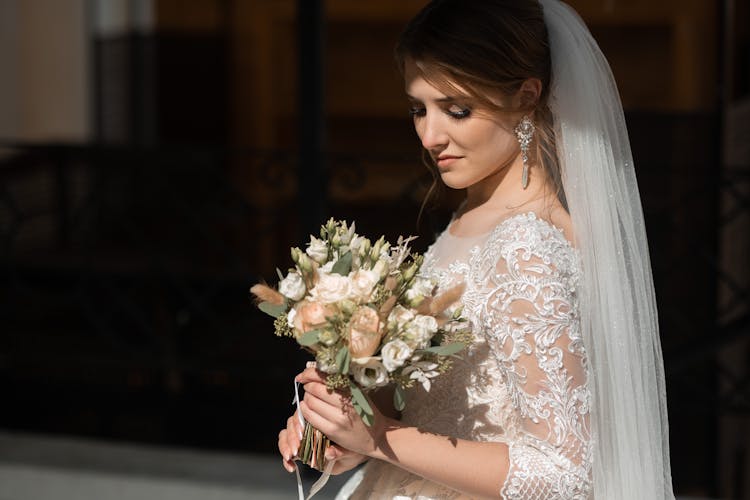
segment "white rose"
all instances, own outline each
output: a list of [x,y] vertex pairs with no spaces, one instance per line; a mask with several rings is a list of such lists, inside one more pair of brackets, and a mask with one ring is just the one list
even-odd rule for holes
[[435,282],[431,279],[420,276],[417,276],[414,280],[409,290],[426,297],[431,296],[435,287]]
[[397,304],[388,316],[387,325],[390,330],[395,331],[401,330],[403,327],[415,317],[415,313],[411,310]]
[[405,326],[405,331],[402,337],[411,347],[415,349],[426,348],[429,344],[431,339],[436,332],[438,328],[437,322],[434,317],[422,315],[417,315],[412,321]]
[[351,294],[350,298],[364,302],[368,302],[375,286],[378,282],[380,278],[379,274],[371,270],[365,270],[361,269],[350,274],[349,276],[351,283]]
[[320,267],[319,271],[323,273],[330,273],[336,261],[332,260],[327,262],[327,263]]
[[350,295],[351,283],[348,277],[342,276],[338,274],[331,274],[318,272],[319,281],[310,292],[310,294],[314,301],[322,303],[332,303],[337,302],[346,298]]
[[379,361],[377,357],[367,357],[365,358],[354,358],[351,360],[350,369],[354,379],[362,388],[367,389],[373,387],[378,387],[387,385],[388,381],[388,373],[383,364]]
[[396,339],[386,344],[381,350],[382,362],[388,372],[392,372],[405,363],[405,361],[409,359],[413,351],[404,341]]
[[279,292],[286,297],[294,301],[298,301],[302,299],[306,292],[306,287],[303,279],[301,275],[295,272],[291,272],[279,283]]
[[416,327],[425,332],[430,337],[436,333],[438,329],[438,325],[436,320],[434,317],[426,315],[417,315],[412,322],[412,325],[416,325]]
[[328,248],[326,242],[311,235],[311,239],[306,250],[307,255],[312,259],[318,263],[322,264],[326,262],[328,258]]

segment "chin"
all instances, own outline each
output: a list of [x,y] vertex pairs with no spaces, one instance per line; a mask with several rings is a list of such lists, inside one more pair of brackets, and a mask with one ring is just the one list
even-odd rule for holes
[[449,188],[458,190],[467,188],[473,184],[470,180],[461,175],[456,172],[449,171],[445,171],[440,173],[441,179],[444,184]]

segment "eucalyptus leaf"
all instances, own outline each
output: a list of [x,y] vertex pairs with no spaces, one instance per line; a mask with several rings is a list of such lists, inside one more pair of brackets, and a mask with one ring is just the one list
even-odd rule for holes
[[257,306],[260,310],[276,319],[287,311],[287,304],[276,305],[269,302],[262,302]]
[[333,266],[331,272],[344,276],[347,276],[351,270],[352,264],[352,255],[350,251],[347,251],[344,255],[339,258]]
[[374,416],[367,413],[355,400],[352,405],[357,413],[363,421],[368,427],[371,427],[374,421]]
[[349,350],[347,346],[342,346],[338,352],[336,356],[336,365],[339,369],[339,373],[348,374],[349,370],[349,366],[351,357]]
[[359,406],[365,414],[373,415],[373,411],[368,402],[365,396],[359,387],[352,383],[350,383],[350,389],[353,399],[357,406]]
[[424,349],[423,351],[445,356],[451,355],[456,353],[460,351],[465,347],[464,343],[458,342],[454,343],[448,344],[443,345],[435,346]]
[[374,415],[368,414],[369,413],[364,413],[360,416],[363,420],[363,421],[368,427],[372,427],[372,426],[374,422]]
[[298,343],[303,346],[311,346],[319,341],[319,336],[322,330],[312,330],[305,333],[298,339]]
[[394,408],[399,411],[402,411],[405,407],[405,395],[400,385],[396,385],[393,398]]

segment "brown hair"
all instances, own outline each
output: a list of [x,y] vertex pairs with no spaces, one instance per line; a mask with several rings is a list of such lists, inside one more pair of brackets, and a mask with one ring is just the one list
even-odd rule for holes
[[[562,186],[553,130],[553,117],[548,105],[548,98],[551,75],[551,62],[547,31],[541,6],[537,0],[433,0],[410,21],[401,35],[395,50],[397,64],[403,75],[406,60],[412,60],[424,78],[437,87],[455,94],[458,90],[453,82],[460,85],[477,103],[486,109],[501,112],[509,109],[499,107],[490,97],[499,95],[507,97],[515,95],[526,79],[535,78],[541,80],[542,90],[536,104],[512,111],[534,112],[535,135],[530,160],[541,167],[551,181],[562,204],[566,206]],[[425,204],[435,190],[438,178],[435,165],[427,154],[422,156],[433,175],[433,184],[428,192]]]

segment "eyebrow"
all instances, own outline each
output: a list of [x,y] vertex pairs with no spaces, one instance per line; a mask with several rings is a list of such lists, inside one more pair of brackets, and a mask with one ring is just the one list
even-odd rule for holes
[[[439,103],[450,103],[455,102],[461,100],[465,100],[465,98],[451,96],[448,96],[436,99],[433,99],[434,102]],[[407,97],[409,100],[422,102],[422,100],[415,97],[407,93]]]

